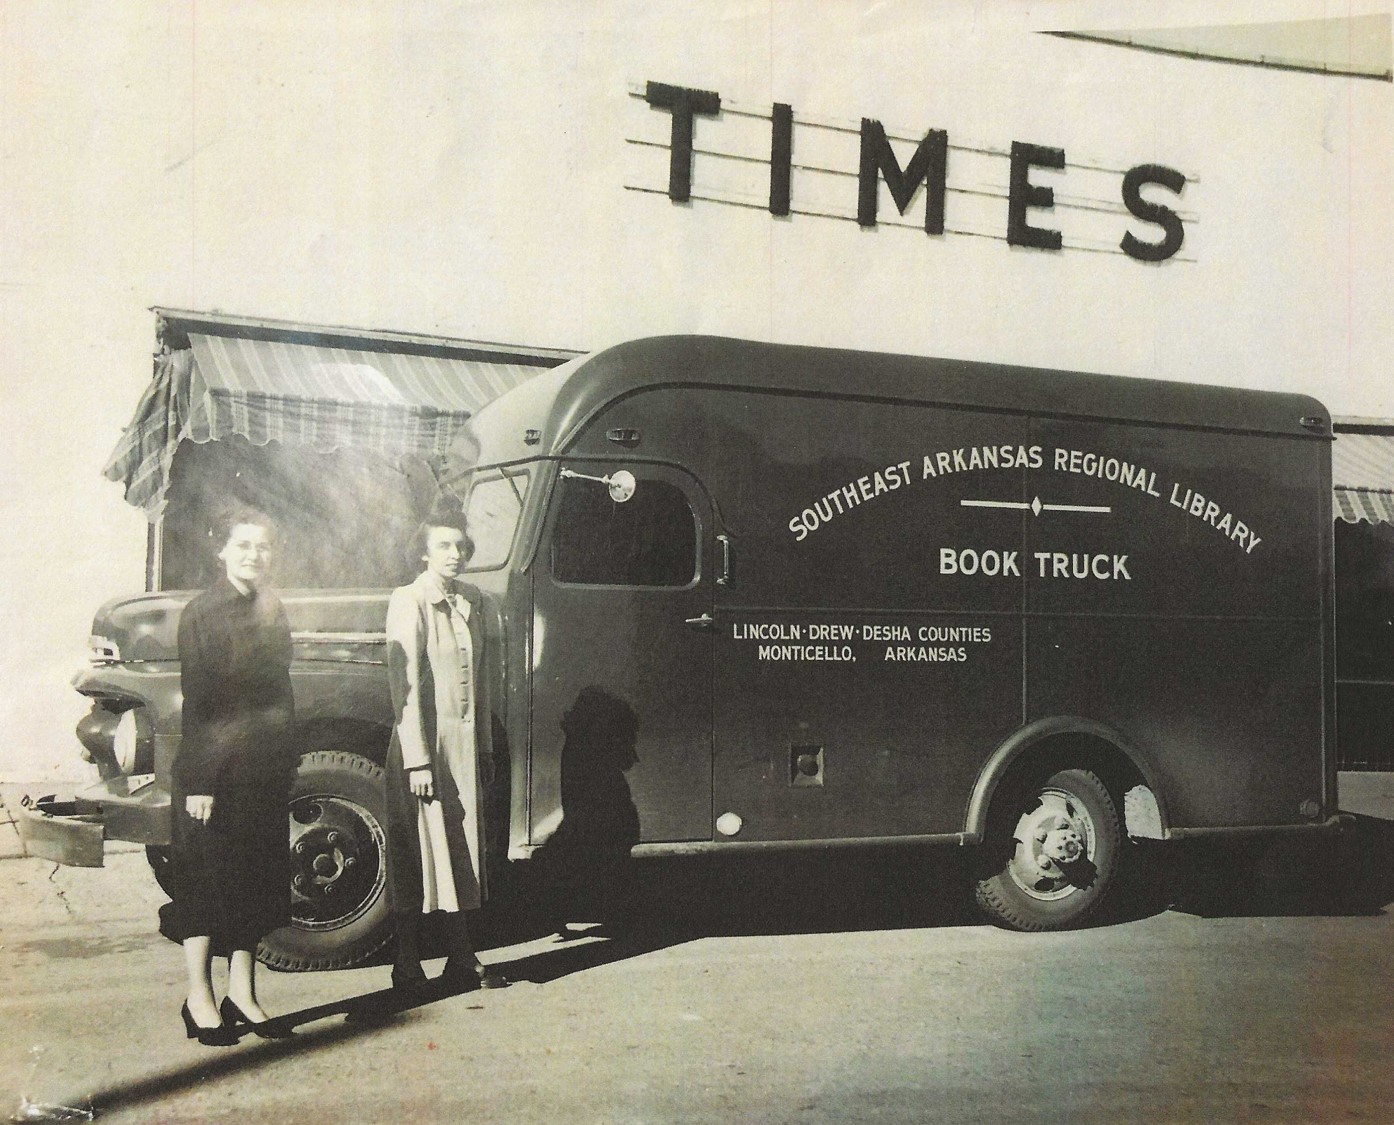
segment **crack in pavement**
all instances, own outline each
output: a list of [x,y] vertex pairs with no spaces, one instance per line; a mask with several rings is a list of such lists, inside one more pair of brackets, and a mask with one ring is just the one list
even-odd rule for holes
[[56,883],[55,878],[62,865],[55,864],[48,877],[48,881],[52,884],[55,891],[67,914],[73,916],[74,912],[68,900],[64,891],[60,885]]

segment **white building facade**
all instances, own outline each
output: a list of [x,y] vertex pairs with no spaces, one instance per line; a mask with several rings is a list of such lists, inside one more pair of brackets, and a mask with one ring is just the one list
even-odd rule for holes
[[[1385,203],[1394,174],[1394,88],[1376,65],[1329,66],[1330,52],[1268,67],[1052,35],[1141,23],[1191,27],[1214,21],[1204,6],[1045,5],[1027,14],[965,4],[434,3],[249,5],[138,3],[70,8],[61,20],[43,4],[7,4],[1,30],[5,133],[0,286],[6,407],[7,540],[0,777],[25,781],[73,775],[72,723],[84,708],[66,684],[99,602],[142,586],[145,520],[100,473],[149,378],[155,307],[580,352],[641,335],[694,332],[1303,392],[1344,418],[1394,418],[1394,213]],[[1234,4],[1232,23],[1304,22],[1327,14],[1318,4]],[[1361,44],[1388,47],[1389,7],[1351,9]],[[1336,483],[1378,489],[1384,460],[1373,444],[1366,479]]]

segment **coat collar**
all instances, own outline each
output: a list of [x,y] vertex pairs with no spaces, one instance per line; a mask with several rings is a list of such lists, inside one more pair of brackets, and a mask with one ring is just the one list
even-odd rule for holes
[[447,601],[467,619],[470,615],[470,602],[456,580],[442,580],[428,569],[419,575],[414,584],[423,595],[428,604],[439,604]]

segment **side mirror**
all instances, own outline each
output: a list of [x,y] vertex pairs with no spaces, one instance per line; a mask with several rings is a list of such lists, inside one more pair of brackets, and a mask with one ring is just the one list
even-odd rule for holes
[[620,470],[606,477],[610,498],[617,503],[623,503],[631,499],[634,494],[637,484],[635,477],[628,470]]
[[568,468],[562,468],[559,473],[562,477],[597,481],[606,485],[611,499],[617,503],[623,503],[632,498],[638,483],[632,473],[626,470],[619,470],[612,474],[602,477],[579,473]]

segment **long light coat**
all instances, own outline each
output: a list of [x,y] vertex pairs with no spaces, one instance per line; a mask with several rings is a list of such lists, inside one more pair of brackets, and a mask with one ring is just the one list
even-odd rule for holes
[[[480,669],[484,647],[476,588],[453,581],[448,590],[428,571],[390,596],[386,626],[389,674],[396,721],[387,763],[388,813],[388,885],[394,911],[468,910],[479,907],[485,894],[482,759],[489,760],[490,710]],[[425,803],[410,793],[405,771],[422,765],[432,768],[436,797]],[[471,706],[462,705],[460,630],[468,638],[473,698]]]

